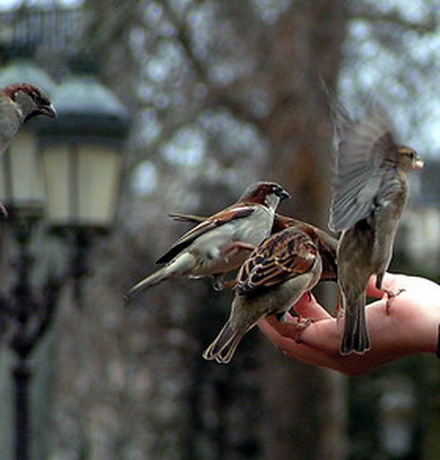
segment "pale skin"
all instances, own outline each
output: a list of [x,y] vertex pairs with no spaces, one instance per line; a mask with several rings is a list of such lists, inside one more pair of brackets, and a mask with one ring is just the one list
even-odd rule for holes
[[258,323],[260,329],[278,349],[288,356],[310,364],[330,368],[349,376],[356,376],[364,374],[378,367],[407,356],[422,353],[436,353],[440,320],[440,285],[425,278],[387,273],[383,281],[382,289],[396,292],[403,290],[389,302],[389,312],[387,316],[387,297],[384,291],[375,288],[375,277],[371,277],[367,291],[368,296],[380,299],[369,304],[366,308],[367,321],[371,342],[371,349],[363,355],[352,354],[344,357],[338,353],[343,329],[343,319],[338,320],[321,307],[312,296],[305,294],[294,307],[295,312],[302,318],[311,318],[313,322],[298,334],[298,328],[287,323],[280,323],[272,316]]

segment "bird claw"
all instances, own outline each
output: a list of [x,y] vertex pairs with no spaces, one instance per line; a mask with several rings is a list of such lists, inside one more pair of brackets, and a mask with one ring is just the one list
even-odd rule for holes
[[344,310],[343,297],[341,291],[342,290],[338,290],[337,297],[337,304],[334,311],[334,315],[336,318],[337,322],[338,322],[344,318]]
[[245,250],[250,252],[254,250],[255,248],[254,246],[243,242],[237,241],[225,247],[221,250],[221,254],[228,263],[231,258],[232,258],[237,255],[240,251]]
[[382,288],[382,289],[388,297],[386,304],[386,313],[388,317],[390,314],[390,309],[392,300],[406,290],[403,288],[401,288],[396,292]]
[[292,318],[288,320],[287,321],[285,316],[283,322],[287,323],[290,327],[291,325],[294,333],[293,337],[296,343],[302,343],[301,334],[306,328],[310,326],[313,322],[311,318],[297,317]]
[[342,304],[338,303],[335,308],[334,312],[334,316],[335,316],[337,322],[343,320],[344,316],[345,316],[344,311]]
[[218,291],[222,291],[222,290],[231,288],[235,287],[237,281],[233,280],[224,280],[223,276],[214,276],[213,279],[212,285],[214,289],[214,290]]

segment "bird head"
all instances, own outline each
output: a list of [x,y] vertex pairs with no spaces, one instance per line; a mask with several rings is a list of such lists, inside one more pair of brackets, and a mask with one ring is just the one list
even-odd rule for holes
[[290,198],[290,195],[283,187],[276,183],[272,182],[257,182],[246,189],[239,201],[248,204],[262,204],[268,207],[275,209],[282,200]]
[[403,146],[397,146],[397,163],[399,167],[405,171],[416,170],[420,170],[423,168],[424,164],[423,160],[419,157],[416,151],[409,147]]
[[42,90],[31,84],[22,83],[6,87],[4,91],[17,105],[24,123],[25,122],[34,117],[40,115],[44,115],[49,117],[56,118],[57,114],[55,108],[51,103],[47,94]]

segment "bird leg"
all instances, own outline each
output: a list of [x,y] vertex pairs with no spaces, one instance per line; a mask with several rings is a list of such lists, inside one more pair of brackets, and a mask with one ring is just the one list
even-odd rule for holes
[[388,297],[386,304],[386,313],[389,317],[390,313],[390,308],[392,299],[400,294],[406,290],[402,288],[395,292],[391,290],[382,287],[382,283],[384,275],[384,273],[380,273],[377,275],[376,282],[376,288],[385,292],[385,293]]
[[236,284],[236,280],[226,280],[224,279],[226,274],[222,273],[223,274],[216,274],[212,276],[213,280],[212,284],[214,289],[217,291],[221,291],[225,289],[233,288]]
[[311,318],[309,318],[298,316],[293,317],[286,314],[288,312],[279,312],[274,314],[278,321],[290,327],[291,326],[293,330],[293,338],[297,343],[301,343],[301,335],[302,331],[306,329],[313,321]]
[[300,343],[302,342],[301,337],[301,333],[308,327],[313,323],[312,319],[299,316],[300,317],[295,317],[288,321],[287,324],[292,327],[293,331],[294,332],[293,337],[296,343]]
[[225,247],[221,249],[221,254],[225,259],[228,262],[230,258],[231,258],[237,255],[240,251],[245,250],[250,252],[254,250],[256,248],[252,245],[244,242],[236,241]]
[[334,311],[334,314],[338,323],[342,318],[343,320],[344,314],[343,301],[341,291],[339,288],[337,295],[337,304]]
[[386,294],[388,296],[386,304],[386,313],[389,317],[390,313],[390,309],[392,300],[406,290],[403,288],[401,288],[396,292],[386,289],[382,288],[382,289]]

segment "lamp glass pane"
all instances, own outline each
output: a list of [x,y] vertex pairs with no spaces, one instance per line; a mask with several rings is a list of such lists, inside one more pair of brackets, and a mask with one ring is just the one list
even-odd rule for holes
[[42,166],[37,153],[37,144],[36,137],[31,130],[22,129],[15,137],[8,149],[2,157],[1,161],[0,186],[0,200],[13,205],[18,208],[33,208],[31,207],[41,208],[44,198],[43,175]]
[[119,181],[121,162],[121,154],[117,149],[107,145],[107,146],[90,143],[79,146],[78,183],[79,224],[89,226],[107,227],[113,223],[119,187]]
[[48,218],[51,224],[60,225],[68,224],[71,218],[70,214],[71,208],[69,201],[70,192],[69,187],[71,182],[69,175],[70,171],[69,164],[69,152],[64,144],[53,144],[45,147],[43,153],[43,162],[45,174],[46,190],[46,195],[47,201],[46,206]]

